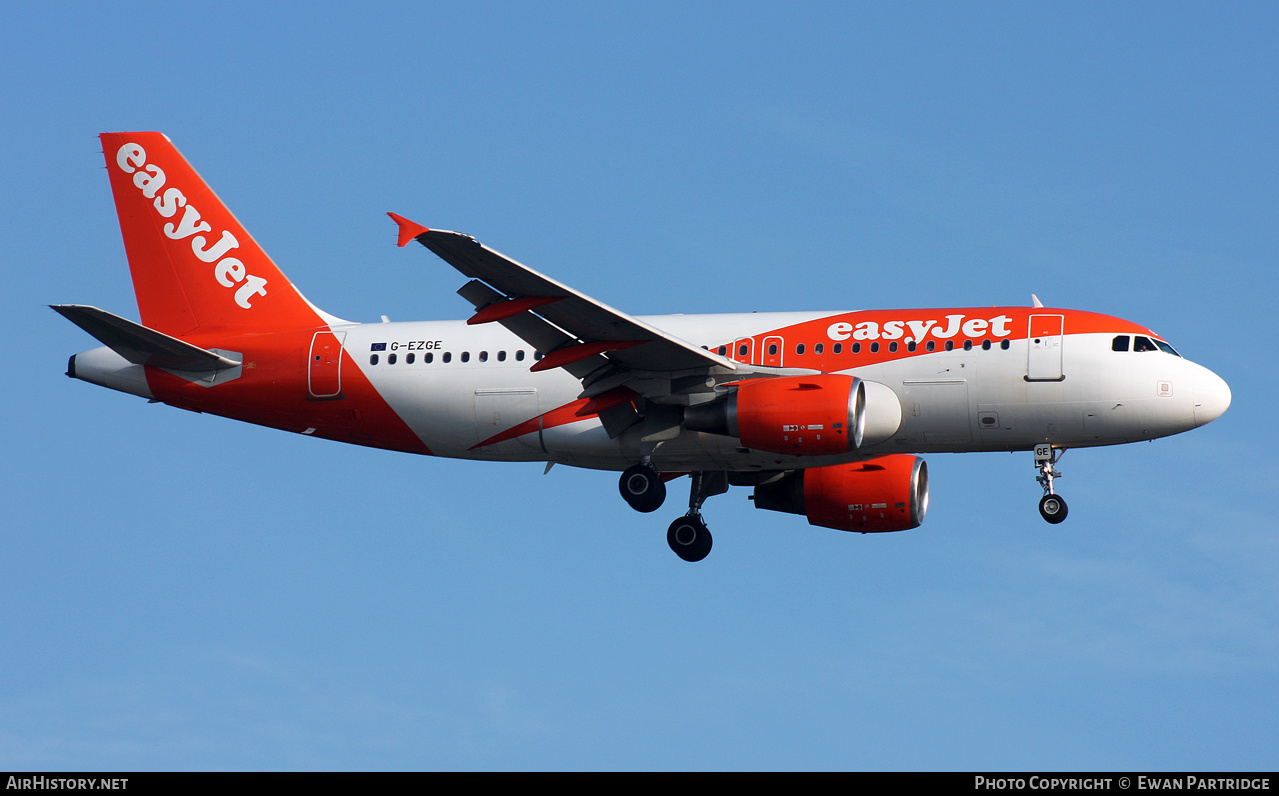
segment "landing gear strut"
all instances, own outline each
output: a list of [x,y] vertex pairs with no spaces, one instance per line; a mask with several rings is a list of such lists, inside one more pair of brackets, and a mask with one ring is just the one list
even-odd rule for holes
[[665,484],[655,469],[646,461],[629,468],[622,473],[619,483],[619,489],[622,496],[631,507],[637,511],[648,513],[655,511],[663,504],[666,496]]
[[727,473],[722,471],[698,471],[691,474],[692,485],[690,491],[689,510],[686,515],[674,521],[668,528],[667,541],[672,550],[683,560],[693,562],[702,560],[709,554],[713,541],[712,536],[700,514],[700,508],[708,497],[727,492],[729,486]]
[[1034,447],[1035,465],[1039,473],[1036,479],[1044,489],[1044,494],[1039,503],[1040,514],[1048,523],[1057,524],[1066,519],[1068,508],[1065,500],[1054,492],[1054,479],[1063,475],[1054,467],[1064,453],[1064,449],[1055,449],[1049,444],[1041,444]]

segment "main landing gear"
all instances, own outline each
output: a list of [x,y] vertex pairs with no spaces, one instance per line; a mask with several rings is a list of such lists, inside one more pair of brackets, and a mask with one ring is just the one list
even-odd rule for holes
[[1066,519],[1068,508],[1065,500],[1054,492],[1054,478],[1063,476],[1055,467],[1065,449],[1055,449],[1049,444],[1039,444],[1034,448],[1035,465],[1039,473],[1036,479],[1044,489],[1044,494],[1039,503],[1040,514],[1048,523],[1057,524]]
[[713,541],[712,536],[700,514],[700,508],[708,497],[727,492],[729,487],[727,473],[722,471],[696,471],[691,474],[692,483],[690,490],[689,510],[686,515],[676,520],[669,526],[667,534],[668,545],[683,560],[693,562],[702,560],[709,554]]
[[[702,560],[709,554],[713,542],[711,534],[699,512],[705,500],[711,496],[728,492],[728,473],[720,471],[700,471],[691,473],[691,486],[688,512],[670,524],[667,533],[667,541],[672,550],[683,560],[693,562]],[[624,470],[619,482],[619,491],[630,506],[638,511],[651,512],[662,506],[666,493],[665,486],[655,469],[646,461]]]
[[629,468],[622,473],[619,483],[619,489],[622,496],[631,507],[637,511],[647,513],[655,511],[663,504],[666,496],[665,485],[657,471],[646,461]]
[[669,527],[667,533],[668,546],[683,560],[693,562],[702,560],[709,554],[713,541],[712,536],[700,514],[689,514],[675,520]]

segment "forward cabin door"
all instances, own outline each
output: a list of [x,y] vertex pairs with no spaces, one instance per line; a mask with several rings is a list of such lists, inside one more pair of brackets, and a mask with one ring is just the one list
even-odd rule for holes
[[1029,319],[1027,381],[1061,381],[1064,377],[1062,369],[1064,330],[1064,315],[1031,315]]
[[309,354],[308,380],[309,398],[316,400],[329,400],[341,398],[341,355],[346,332],[320,331],[313,336]]

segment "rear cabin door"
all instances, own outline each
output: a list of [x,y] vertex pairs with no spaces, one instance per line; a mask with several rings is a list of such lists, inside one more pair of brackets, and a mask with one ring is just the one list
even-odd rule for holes
[[320,331],[314,334],[310,350],[308,373],[309,398],[317,400],[329,400],[341,398],[341,356],[345,332]]

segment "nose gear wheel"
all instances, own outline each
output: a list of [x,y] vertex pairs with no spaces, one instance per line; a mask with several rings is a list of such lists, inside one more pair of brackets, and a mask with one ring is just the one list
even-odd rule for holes
[[1041,444],[1034,447],[1035,465],[1039,473],[1036,479],[1044,489],[1044,494],[1039,503],[1039,511],[1044,520],[1052,524],[1058,524],[1065,520],[1068,512],[1066,501],[1055,493],[1054,479],[1063,475],[1054,467],[1064,453],[1064,449],[1055,448],[1049,444]]

